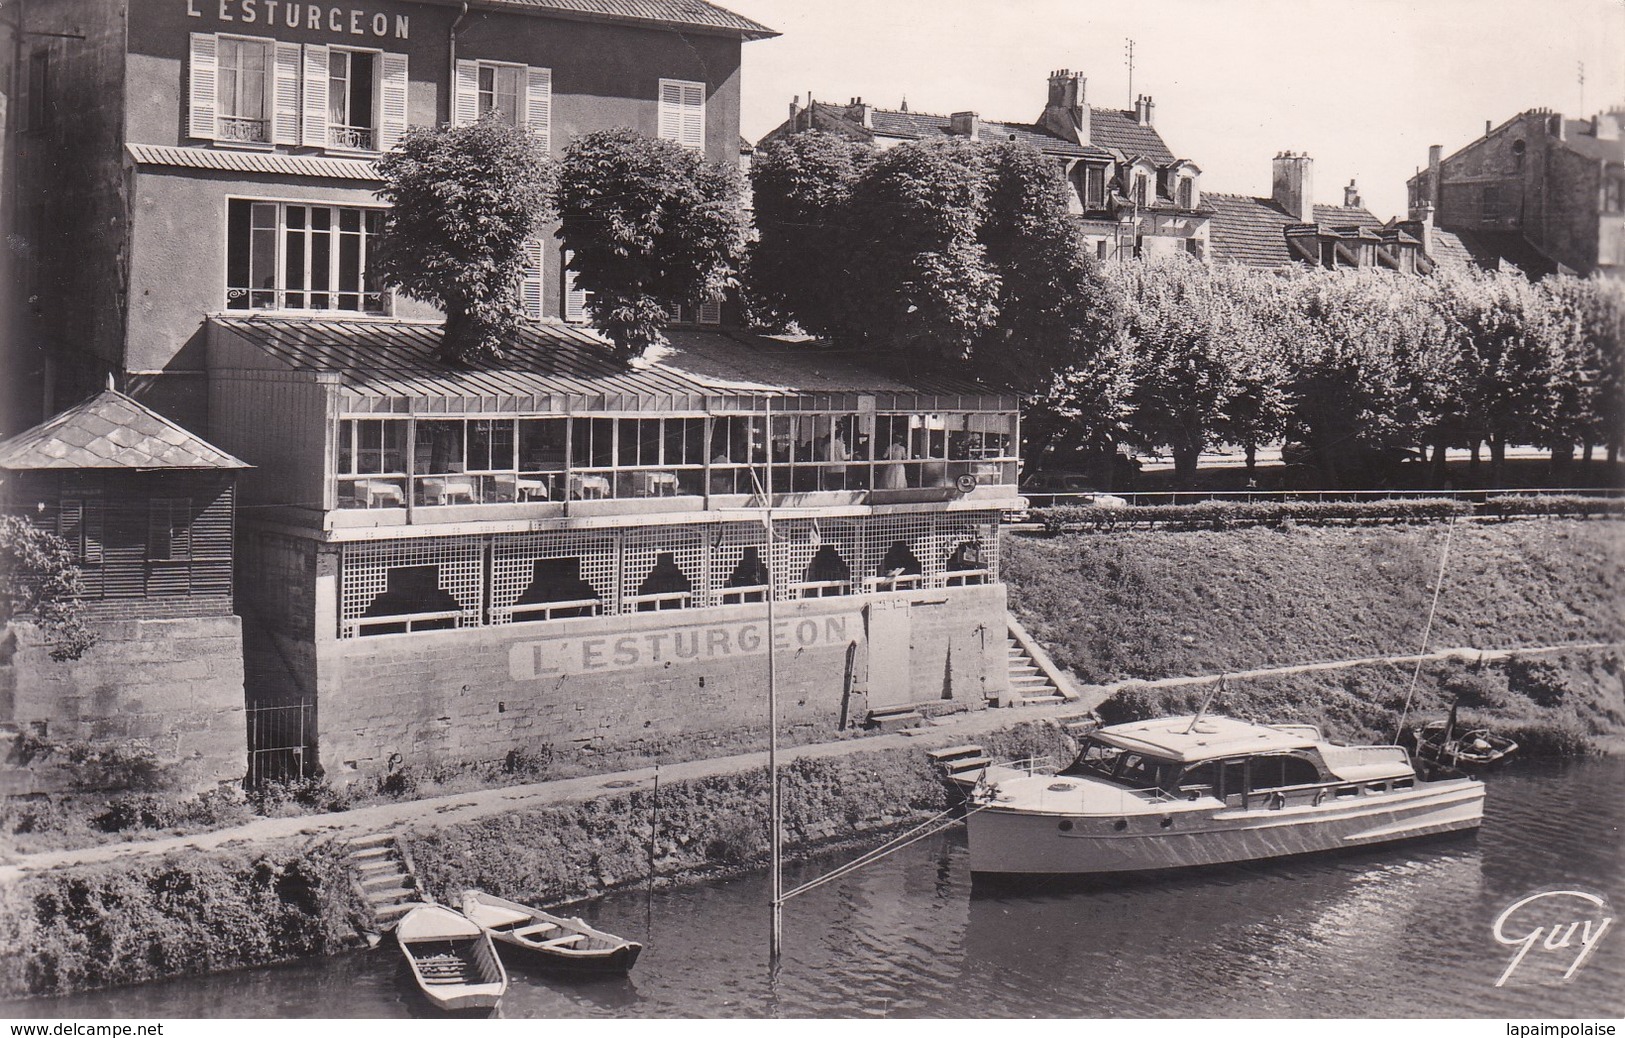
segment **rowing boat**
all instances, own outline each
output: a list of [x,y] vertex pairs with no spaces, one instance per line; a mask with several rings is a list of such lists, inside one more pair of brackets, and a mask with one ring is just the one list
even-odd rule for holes
[[411,967],[416,983],[431,1003],[446,1011],[497,1007],[507,988],[508,977],[487,933],[464,916],[441,905],[421,904],[404,915],[396,928],[397,941]]
[[467,918],[481,927],[487,935],[506,946],[526,951],[531,962],[539,966],[578,971],[625,973],[631,969],[642,949],[641,944],[595,929],[579,918],[559,916],[476,890],[468,890],[462,895],[461,906]]

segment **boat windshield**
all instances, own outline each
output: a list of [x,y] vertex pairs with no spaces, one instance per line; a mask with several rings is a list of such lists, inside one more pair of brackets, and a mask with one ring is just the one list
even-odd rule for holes
[[1134,789],[1169,788],[1177,780],[1180,769],[1177,763],[1122,749],[1089,738],[1085,741],[1076,760],[1063,773],[1069,775],[1085,776],[1105,779]]

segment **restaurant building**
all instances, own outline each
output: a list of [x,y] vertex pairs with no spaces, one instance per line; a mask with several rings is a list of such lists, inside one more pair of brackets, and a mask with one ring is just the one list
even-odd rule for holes
[[555,157],[580,133],[625,125],[702,151],[713,162],[739,163],[740,46],[772,31],[701,0],[386,0],[341,7],[248,0],[29,0],[22,17],[39,36],[22,149],[26,223],[40,252],[29,354],[50,358],[41,383],[60,400],[111,372],[129,393],[249,464],[239,483],[235,608],[242,621],[252,775],[323,772],[340,779],[423,761],[488,761],[522,748],[585,752],[632,745],[686,747],[764,723],[768,649],[773,648],[785,721],[831,728],[1054,693],[1009,646],[996,534],[1001,510],[1016,506],[1017,401],[1007,393],[950,378],[881,370],[860,357],[739,332],[721,302],[679,299],[670,345],[628,367],[588,328],[551,227],[535,243],[521,294],[532,318],[498,364],[454,368],[438,361],[439,315],[378,285],[366,260],[383,218],[374,159],[410,127],[498,114],[543,136]]

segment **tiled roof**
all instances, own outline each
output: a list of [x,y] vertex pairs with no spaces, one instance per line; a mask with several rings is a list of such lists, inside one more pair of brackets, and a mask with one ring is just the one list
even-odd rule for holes
[[308,177],[318,177],[376,182],[382,181],[374,161],[306,155],[291,155],[273,152],[249,151],[127,143],[126,150],[132,161],[138,165],[172,166],[189,168]]
[[[1593,125],[1590,119],[1574,120],[1564,119],[1565,131],[1563,145],[1574,152],[1595,160],[1617,162],[1625,162],[1625,139],[1616,136],[1612,139],[1599,138],[1593,131]],[[1612,119],[1611,115],[1603,115],[1601,119]]]
[[1209,240],[1215,262],[1274,268],[1293,263],[1293,255],[1286,241],[1284,228],[1298,221],[1269,199],[1204,191],[1203,200],[1215,213],[1209,224]]
[[1470,264],[1488,270],[1495,270],[1507,265],[1515,267],[1531,278],[1539,278],[1558,272],[1559,265],[1541,253],[1517,232],[1449,231],[1435,228],[1431,235],[1432,255],[1442,263],[1463,266]]
[[[1101,147],[1080,145],[1076,142],[1063,139],[1035,124],[1025,123],[1009,123],[983,119],[981,123],[981,140],[998,141],[1013,139],[1030,144],[1049,154],[1108,159],[1112,157],[1110,152]],[[950,133],[951,120],[949,116],[927,113],[872,109],[871,116],[874,133],[920,139]],[[838,115],[842,110],[837,106],[825,106]]]
[[643,22],[696,31],[737,35],[746,40],[761,40],[781,35],[776,31],[750,19],[704,0],[475,0],[475,7],[516,8],[550,12],[564,15],[632,22]]
[[906,379],[879,370],[855,354],[832,351],[815,344],[715,332],[672,330],[669,344],[650,360],[628,367],[613,356],[607,343],[586,329],[552,322],[524,326],[503,361],[473,367],[449,365],[437,359],[442,333],[438,322],[218,316],[210,320],[269,356],[294,369],[340,372],[347,393],[356,397],[541,399],[549,396],[611,398],[632,402],[745,394],[780,395],[850,391],[950,395],[992,395],[998,391],[953,376],[911,372]]
[[48,469],[107,469],[160,470],[233,469],[250,467],[127,396],[109,389],[0,445],[0,468],[14,471]]
[[1367,227],[1382,226],[1383,222],[1363,207],[1352,207],[1314,204],[1313,209],[1316,223],[1323,226],[1338,227]]
[[1175,157],[1153,126],[1140,126],[1136,121],[1134,112],[1113,109],[1095,108],[1090,113],[1090,144],[1120,152],[1126,159],[1144,155],[1160,166],[1172,163]]

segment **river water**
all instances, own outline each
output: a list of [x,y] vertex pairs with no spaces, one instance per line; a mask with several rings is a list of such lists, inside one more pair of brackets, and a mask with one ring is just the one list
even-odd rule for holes
[[[648,942],[630,977],[574,981],[516,970],[499,1014],[505,1017],[1069,1017],[1073,1016],[1616,1017],[1625,1012],[1625,924],[1609,928],[1571,981],[1561,979],[1579,949],[1533,950],[1502,987],[1495,985],[1516,949],[1496,943],[1491,926],[1505,907],[1534,892],[1570,888],[1592,891],[1625,909],[1625,759],[1523,764],[1491,777],[1485,821],[1479,834],[1088,890],[1049,885],[1016,890],[972,888],[962,830],[934,838],[787,904],[784,957],[776,971],[767,966],[766,876],[613,897],[585,907],[581,914],[602,928]],[[407,980],[392,941],[372,951],[285,966],[0,1006],[0,1015],[64,1017],[394,1017],[431,1015]],[[1577,900],[1545,901],[1539,919],[1505,933],[1518,938],[1541,923],[1577,919]],[[842,860],[835,857],[787,869],[786,886],[813,877]]]

